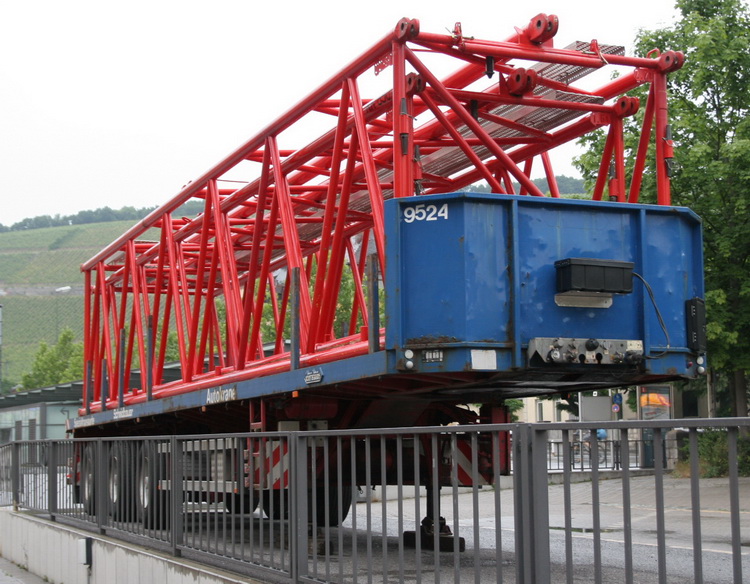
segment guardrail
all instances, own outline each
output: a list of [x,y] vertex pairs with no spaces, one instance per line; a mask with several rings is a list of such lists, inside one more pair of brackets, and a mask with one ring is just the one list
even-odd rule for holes
[[[275,582],[372,582],[503,581],[543,583],[553,581],[703,581],[703,573],[727,574],[725,581],[740,582],[750,571],[746,540],[750,531],[750,480],[739,476],[745,443],[739,435],[750,430],[750,419],[596,423],[608,432],[608,440],[579,441],[576,433],[595,425],[575,423],[274,433],[24,442],[0,446],[0,502],[64,522]],[[701,433],[721,438],[711,442],[726,454],[728,476],[722,479],[700,479],[700,468],[706,461]],[[512,434],[511,477],[502,462],[508,432]],[[669,470],[676,466],[689,477],[679,478]],[[649,464],[647,477],[634,472]],[[587,482],[578,482],[585,467]],[[646,431],[647,440],[633,438]],[[549,484],[553,473],[560,484]]]

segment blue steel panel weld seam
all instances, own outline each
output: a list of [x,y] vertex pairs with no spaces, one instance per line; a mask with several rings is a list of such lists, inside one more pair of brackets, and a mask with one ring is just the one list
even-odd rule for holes
[[522,366],[521,340],[520,325],[521,302],[519,297],[520,293],[520,266],[517,260],[520,256],[519,227],[519,204],[517,199],[512,199],[510,205],[510,216],[511,253],[507,254],[508,261],[511,265],[509,271],[511,275],[511,280],[509,288],[511,296],[512,314],[512,320],[510,324],[513,332],[513,367],[517,368]]

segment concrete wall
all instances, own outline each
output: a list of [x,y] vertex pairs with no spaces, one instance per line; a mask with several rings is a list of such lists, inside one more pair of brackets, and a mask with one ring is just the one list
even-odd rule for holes
[[[235,575],[178,558],[159,554],[131,544],[126,544],[6,509],[0,509],[0,556],[20,566],[52,584],[175,584],[245,584],[257,581]],[[93,537],[91,569],[79,562],[78,551],[79,539]]]

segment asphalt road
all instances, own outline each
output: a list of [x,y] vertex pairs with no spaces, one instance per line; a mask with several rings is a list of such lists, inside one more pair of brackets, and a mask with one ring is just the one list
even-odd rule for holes
[[[404,575],[419,573],[422,582],[444,581],[477,582],[497,581],[496,566],[501,565],[503,582],[515,582],[516,564],[512,488],[500,491],[500,514],[495,513],[496,492],[488,489],[478,492],[476,508],[471,492],[459,495],[457,505],[449,495],[441,497],[441,513],[453,531],[465,538],[466,551],[459,555],[424,552],[419,556],[408,552],[404,554]],[[606,583],[625,581],[625,521],[622,488],[620,480],[606,480],[599,483],[599,506],[600,544],[598,553],[595,545],[592,482],[571,484],[571,536],[573,561],[571,566],[572,582],[593,582],[598,575]],[[731,517],[728,481],[724,479],[702,479],[700,483],[702,568],[703,580],[708,584],[737,582],[733,570]],[[395,562],[400,552],[398,541],[399,525],[406,529],[413,528],[416,516],[424,514],[424,499],[417,510],[413,499],[404,499],[400,509],[394,501],[388,501],[386,507],[387,538],[382,538],[383,506],[375,502],[368,509],[365,503],[356,504],[356,518],[350,515],[344,527],[352,527],[355,521],[360,537],[342,554],[333,553],[334,562],[350,563],[351,556],[357,557],[357,564],[366,565],[368,546],[374,559],[385,546],[391,565],[383,569],[375,564],[374,572],[393,573]],[[676,583],[694,582],[693,521],[689,480],[664,476],[664,531],[666,582]],[[631,478],[630,498],[633,575],[634,582],[646,584],[659,582],[657,513],[653,476]],[[565,582],[567,574],[563,485],[549,486],[550,557],[553,582]],[[740,479],[740,510],[739,515],[742,573],[745,581],[750,581],[750,478]],[[386,578],[370,576],[365,581],[383,582]],[[595,560],[597,554],[601,560],[597,569]],[[368,524],[373,535],[365,535]],[[442,573],[439,578],[434,577],[439,568]],[[478,528],[474,529],[475,514]],[[501,528],[497,530],[498,515]]]

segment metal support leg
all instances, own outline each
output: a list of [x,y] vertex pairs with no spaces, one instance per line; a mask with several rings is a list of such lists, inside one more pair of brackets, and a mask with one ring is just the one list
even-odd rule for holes
[[[453,552],[456,548],[454,535],[440,511],[440,485],[437,467],[433,467],[431,479],[428,480],[425,486],[426,492],[426,510],[425,515],[420,524],[420,536],[421,549],[431,550],[437,549],[442,552]],[[404,531],[403,536],[404,547],[416,548],[416,533],[412,531]],[[465,541],[464,537],[458,537],[458,552],[465,552]],[[436,450],[434,439],[431,445],[428,451]]]

